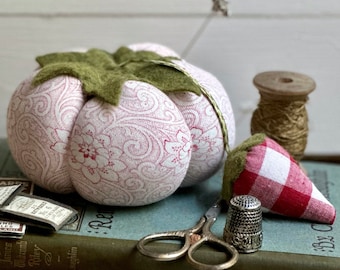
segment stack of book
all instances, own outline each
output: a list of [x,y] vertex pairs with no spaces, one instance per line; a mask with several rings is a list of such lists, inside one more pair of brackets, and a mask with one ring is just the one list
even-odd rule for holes
[[[79,213],[57,232],[28,226],[25,235],[20,239],[14,239],[7,237],[0,239],[0,269],[139,269],[193,269],[184,258],[173,262],[158,262],[141,255],[136,248],[137,241],[146,235],[157,232],[185,229],[195,225],[198,220],[219,196],[222,182],[222,173],[219,172],[210,179],[193,187],[181,189],[168,198],[157,203],[141,207],[114,207],[102,206],[87,202],[76,194],[62,195],[54,194],[35,186],[34,193],[52,199],[71,206]],[[283,270],[294,269],[316,269],[340,269],[340,222],[338,218],[333,225],[319,224],[304,220],[296,220],[274,215],[263,214],[263,242],[260,250],[251,254],[241,254],[239,260],[231,269],[259,269],[263,270],[270,269]],[[304,161],[303,166],[308,172],[310,178],[321,191],[338,210],[340,205],[340,165],[322,162]],[[16,165],[10,154],[6,141],[4,139],[0,141],[0,178],[25,178]],[[221,259],[221,252],[205,247],[197,252],[202,260],[212,261]],[[224,228],[226,221],[226,213],[222,212],[212,228],[213,233],[222,238]],[[167,250],[171,245],[159,243],[156,248]]]

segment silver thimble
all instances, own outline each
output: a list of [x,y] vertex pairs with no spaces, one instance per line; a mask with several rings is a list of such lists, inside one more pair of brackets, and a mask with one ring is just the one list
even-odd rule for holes
[[244,253],[251,253],[257,251],[261,247],[262,243],[263,236],[262,231],[262,217],[261,202],[256,198],[252,196],[248,195],[242,195],[234,197],[230,201],[229,208],[227,214],[227,219],[226,224],[224,229],[224,233],[223,237],[226,242],[234,246],[239,252]]

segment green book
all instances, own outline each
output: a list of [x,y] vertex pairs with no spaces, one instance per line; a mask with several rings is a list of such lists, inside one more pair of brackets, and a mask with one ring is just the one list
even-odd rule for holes
[[[180,189],[168,198],[148,206],[138,207],[112,207],[96,205],[85,201],[76,194],[64,195],[53,194],[35,186],[35,193],[68,204],[77,209],[79,214],[57,233],[29,227],[23,239],[0,239],[0,269],[153,269],[194,269],[184,258],[171,262],[158,262],[142,255],[137,251],[136,246],[137,241],[144,236],[151,233],[184,229],[192,227],[219,196],[222,180],[222,172],[218,172],[210,179],[193,187]],[[251,254],[241,254],[238,262],[230,269],[259,269],[263,270],[270,269],[280,270],[297,269],[340,269],[340,222],[338,218],[333,225],[319,224],[303,220],[298,220],[272,215],[263,214],[263,242],[260,250]],[[322,193],[339,209],[340,203],[340,165],[320,162],[304,161],[303,165],[307,170],[310,177]],[[5,138],[0,143],[0,177],[24,177],[11,157]],[[223,254],[208,247],[205,247],[196,254],[204,261],[216,263],[223,258]],[[213,233],[222,238],[227,214],[222,212],[212,228]],[[175,248],[175,244],[153,243],[153,247],[163,251]]]

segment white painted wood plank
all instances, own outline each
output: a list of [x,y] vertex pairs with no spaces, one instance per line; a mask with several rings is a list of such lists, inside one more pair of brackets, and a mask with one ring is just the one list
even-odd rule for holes
[[[57,1],[53,0],[0,0],[0,14],[31,14],[62,15],[69,14],[76,15],[103,14],[120,16],[129,14],[148,15],[158,15],[162,14],[185,15],[185,14],[204,15],[210,12],[212,5],[212,0],[173,0],[165,1],[149,0],[137,1],[115,0],[98,0],[94,1],[90,0],[61,0]],[[251,16],[258,15],[275,16],[279,15],[290,16],[302,15],[307,16],[313,15],[318,16],[340,15],[340,6],[338,0],[287,0],[283,1],[263,0],[229,0],[234,16]]]
[[212,5],[212,1],[206,0],[178,0],[162,1],[149,0],[137,1],[115,0],[98,0],[94,1],[90,0],[37,0],[0,0],[0,13],[5,14],[48,14],[53,15],[74,14],[108,14],[120,16],[130,14],[158,15],[159,14],[173,14],[177,15],[184,14],[206,14],[210,12]]
[[250,16],[258,15],[278,17],[282,17],[323,16],[338,16],[340,13],[340,6],[338,0],[326,0],[322,1],[316,0],[286,0],[282,1],[264,0],[230,0],[232,10],[235,16],[242,15],[252,15]]
[[237,144],[250,136],[250,119],[253,111],[256,107],[259,97],[257,89],[252,84],[253,77],[259,72],[271,70],[286,70],[304,73],[312,77],[317,82],[317,89],[311,94],[307,108],[310,119],[309,123],[310,129],[307,153],[320,154],[340,153],[340,144],[337,140],[340,136],[340,97],[339,93],[340,79],[339,73],[340,69],[340,38],[339,34],[340,20],[336,19],[321,20],[299,19],[282,20],[274,19],[259,19],[255,20],[247,19],[231,19],[227,22],[222,19],[214,19],[189,53],[188,60],[210,71],[220,79],[227,90],[232,102],[236,117],[237,129]]

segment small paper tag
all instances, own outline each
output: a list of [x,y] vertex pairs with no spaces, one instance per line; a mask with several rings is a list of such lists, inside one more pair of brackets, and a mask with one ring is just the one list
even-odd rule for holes
[[6,221],[0,220],[0,238],[20,238],[25,234],[26,226],[25,224],[21,223],[14,222],[10,221]]
[[15,185],[19,184],[23,186],[23,188],[22,192],[29,194],[33,194],[34,186],[34,185],[29,179],[25,178],[6,177],[0,177],[0,186],[8,186]]
[[[13,221],[9,220],[1,220],[0,218],[0,238],[10,238],[21,239],[25,233],[26,229],[26,225],[23,223]],[[33,191],[34,185],[30,180],[26,178],[6,177],[0,177],[0,187],[13,186],[18,185],[22,186],[13,194],[14,196],[20,191],[29,194],[33,194]],[[8,201],[9,202],[12,198],[10,197]],[[6,202],[2,205],[5,205],[7,202]],[[2,218],[1,214],[0,212],[0,217]]]
[[55,230],[59,230],[66,222],[76,214],[76,210],[68,206],[55,201],[37,196],[20,193],[7,205],[1,208],[0,211],[7,213],[16,217],[17,217],[17,220],[21,220],[32,221],[27,223],[28,224],[33,221],[37,221],[38,225],[44,224],[52,226]]
[[17,185],[4,186],[0,186],[0,207],[1,207],[9,203],[12,198],[22,189],[22,185],[20,184],[15,184]]

